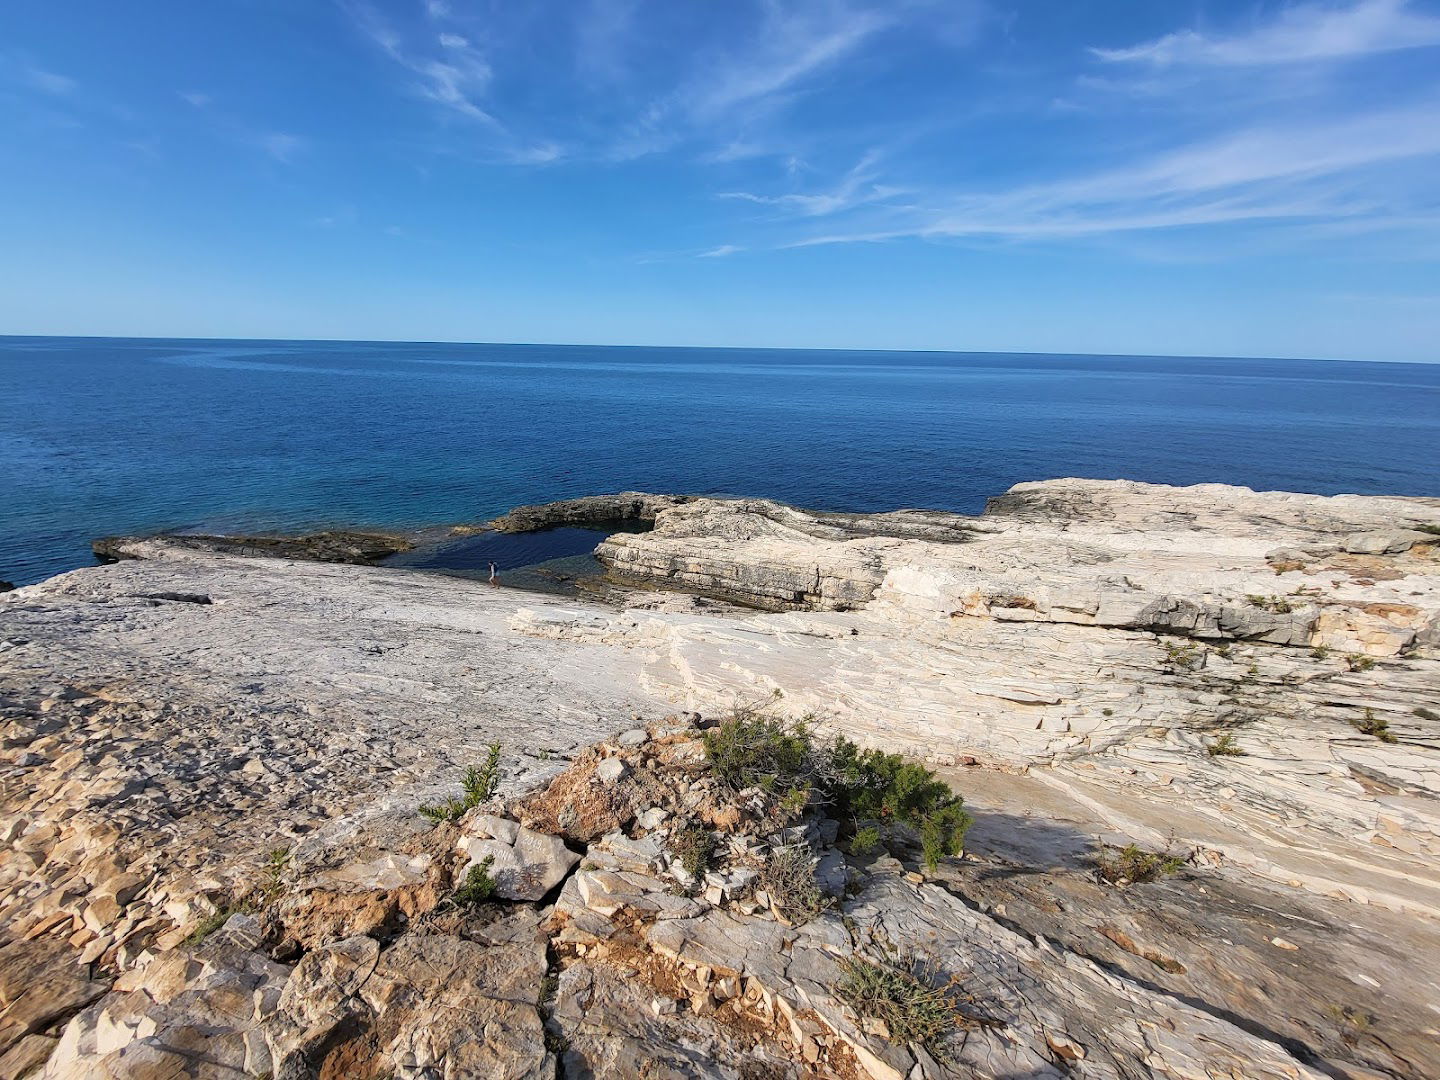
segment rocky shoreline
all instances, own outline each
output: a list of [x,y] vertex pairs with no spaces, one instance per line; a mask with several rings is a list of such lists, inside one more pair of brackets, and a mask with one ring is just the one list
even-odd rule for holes
[[[1299,495],[1062,479],[1016,486],[976,518],[916,510],[877,515],[817,514],[765,501],[629,494],[519,509],[490,525],[502,531],[643,520],[650,530],[612,534],[595,553],[611,573],[610,603],[543,596],[370,564],[410,537],[349,534],[262,544],[201,538],[110,539],[103,553],[124,560],[0,595],[0,831],[0,1076],[695,1076],[699,1077],[1440,1076],[1440,658],[1440,500]],[[928,869],[906,842],[877,857],[826,831],[823,805],[797,823],[831,901],[803,924],[758,901],[746,868],[786,839],[747,810],[732,819],[707,777],[702,734],[737,708],[757,705],[929,763],[963,795],[976,819],[965,856]],[[939,1055],[867,1018],[837,992],[848,957],[922,956],[968,1014]],[[1177,859],[1177,872],[1149,884],[1105,884],[1093,860],[1130,844]],[[451,797],[496,742],[504,780],[491,796],[437,826],[416,811]],[[712,880],[677,880],[671,846],[682,822],[699,823],[723,851]],[[461,910],[454,898],[482,852],[511,868],[510,893]]]

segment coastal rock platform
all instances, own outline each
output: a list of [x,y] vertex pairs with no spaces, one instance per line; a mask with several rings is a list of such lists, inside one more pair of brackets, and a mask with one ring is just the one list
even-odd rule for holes
[[[650,532],[616,534],[599,547],[619,603],[565,600],[416,572],[155,539],[109,541],[116,562],[0,595],[0,1076],[849,1076],[896,1077],[1133,1076],[1440,1077],[1440,534],[1440,502],[1063,480],[1016,486],[977,518],[913,510],[880,515],[815,514],[766,501],[624,495],[516,512],[509,528],[645,519]],[[743,867],[683,898],[665,876],[665,817],[694,804],[697,714],[708,721],[741,705],[801,716],[862,743],[924,759],[951,782],[977,818],[966,856],[926,873],[910,855],[866,861],[816,843],[845,886],[827,914],[794,930],[745,898]],[[835,997],[836,963],[882,942],[927,954],[972,997],[978,1019],[944,1057],[888,1038]],[[475,854],[492,851],[529,829],[539,885],[462,919],[445,906]],[[1134,844],[1181,859],[1185,869],[1160,883],[1117,888],[1098,881],[1090,864],[1098,845]],[[438,827],[416,812],[451,797],[499,742],[504,777],[489,803]],[[526,800],[548,790],[595,792],[593,828],[539,813]]]

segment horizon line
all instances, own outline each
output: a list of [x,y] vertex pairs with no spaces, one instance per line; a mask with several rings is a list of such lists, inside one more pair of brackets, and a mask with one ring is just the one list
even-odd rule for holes
[[0,339],[56,339],[118,341],[230,342],[239,343],[448,345],[541,348],[668,349],[748,351],[878,353],[971,356],[1015,356],[1111,359],[1244,360],[1295,362],[1427,365],[1438,364],[1440,360],[1374,360],[1351,357],[1272,356],[1249,354],[1084,352],[1060,353],[1035,350],[977,350],[934,348],[868,348],[854,347],[697,345],[619,343],[474,341],[453,339],[282,337],[184,336],[150,336],[95,334],[0,334]]

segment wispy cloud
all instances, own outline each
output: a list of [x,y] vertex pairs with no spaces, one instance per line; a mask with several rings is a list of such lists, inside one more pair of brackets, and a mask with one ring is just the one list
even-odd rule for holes
[[1123,166],[1084,176],[990,193],[931,193],[921,205],[887,209],[884,221],[865,221],[858,228],[796,238],[785,246],[942,237],[991,237],[1017,239],[1075,238],[1113,233],[1261,222],[1348,222],[1355,228],[1381,228],[1407,212],[1407,193],[1374,182],[1376,175],[1407,161],[1440,157],[1440,126],[1429,122],[1440,102],[1426,102],[1413,106],[1369,113],[1303,127],[1260,127],[1187,145]]
[[1277,19],[1230,35],[1200,33],[1190,28],[1130,47],[1092,50],[1101,60],[1118,63],[1142,63],[1159,67],[1190,65],[1226,67],[1256,66],[1339,59],[1440,44],[1440,18],[1416,12],[1407,0],[1360,0],[1348,6],[1314,2],[1297,4],[1283,9]]
[[33,88],[47,94],[55,96],[69,96],[78,89],[79,83],[71,77],[29,64],[22,64],[18,71],[21,81]]
[[837,63],[858,49],[865,41],[892,24],[895,17],[882,9],[852,8],[843,4],[823,2],[785,5],[776,3],[767,5],[766,16],[746,48],[707,65],[683,95],[686,105],[702,120],[739,106],[751,105],[785,91]]
[[[362,0],[342,0],[342,7],[349,12],[356,26],[388,56],[411,74],[410,88],[418,96],[435,104],[450,113],[497,127],[497,120],[479,103],[491,82],[493,71],[486,57],[461,34],[446,31],[432,37],[435,48],[427,48],[421,43],[407,44],[404,36],[374,7]],[[431,0],[426,6],[431,21],[443,21],[450,16],[448,4]]]
[[207,107],[213,103],[213,99],[211,95],[199,92],[179,92],[178,96],[184,101],[193,107],[198,109],[202,109]]
[[64,98],[74,96],[80,87],[78,80],[35,63],[24,53],[0,52],[0,80],[49,97]]
[[291,163],[297,155],[308,147],[308,141],[300,136],[283,132],[262,132],[253,136],[254,143],[274,160],[286,164]]
[[696,257],[705,258],[714,258],[723,257],[743,252],[745,248],[731,244],[724,244],[701,253]]
[[817,193],[790,193],[767,195],[741,191],[722,192],[720,198],[745,201],[782,208],[808,217],[825,216],[870,203],[882,201],[904,192],[903,188],[876,183],[876,168],[881,156],[877,150],[871,150],[864,155],[858,163],[845,173],[831,190]]

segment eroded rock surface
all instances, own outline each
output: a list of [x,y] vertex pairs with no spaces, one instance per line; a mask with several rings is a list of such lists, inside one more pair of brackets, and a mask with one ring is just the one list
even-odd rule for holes
[[[652,533],[615,536],[600,552],[630,550],[644,589],[613,605],[565,601],[405,571],[290,561],[163,541],[130,541],[125,563],[74,572],[0,598],[0,1076],[475,1076],[1038,1076],[1439,1077],[1440,683],[1436,667],[1435,501],[1339,498],[1058,480],[1016,488],[979,519],[924,512],[822,516],[750,500],[659,500]],[[939,766],[979,816],[968,856],[921,875],[912,849],[866,858],[833,848],[834,833],[808,832],[834,906],[794,926],[755,894],[755,863],[777,839],[710,784],[690,716],[720,716],[740,700],[797,715]],[[973,1016],[945,1061],[887,1038],[834,994],[838,963],[896,945],[924,953],[965,992]],[[1098,883],[1087,862],[1098,840],[1177,853],[1185,869],[1161,883],[1119,889]],[[499,797],[452,824],[430,825],[416,808],[452,796],[492,740],[506,747]],[[716,869],[688,880],[669,849],[676,829],[698,822],[724,842]],[[514,897],[460,911],[449,897],[485,854]],[[785,610],[757,613],[656,590],[668,584]]]

